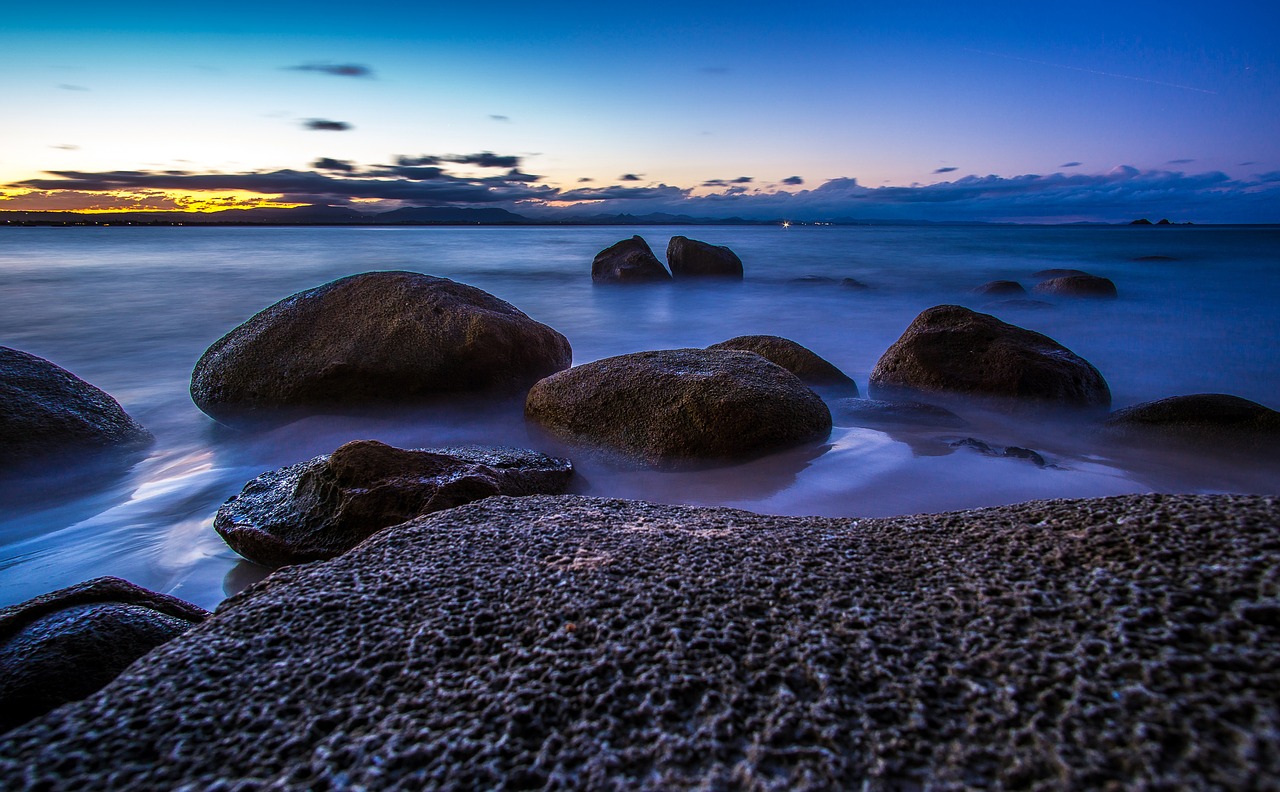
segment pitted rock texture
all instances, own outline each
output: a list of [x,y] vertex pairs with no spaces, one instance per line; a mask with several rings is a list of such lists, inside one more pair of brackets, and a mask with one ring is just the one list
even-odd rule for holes
[[1167,398],[1135,405],[1113,412],[1104,423],[1105,432],[1113,436],[1136,438],[1146,437],[1195,442],[1223,443],[1240,448],[1259,447],[1276,453],[1276,445],[1280,440],[1280,412],[1246,399],[1228,394],[1195,394]]
[[916,392],[944,394],[949,393],[1018,401],[1042,407],[1107,408],[1112,398],[1104,377],[1089,363],[1049,337],[959,306],[941,305],[923,311],[878,361],[870,376],[870,394],[876,398],[892,398]]
[[670,239],[666,254],[671,273],[674,279],[707,277],[743,279],[743,266],[740,257],[728,247],[715,245],[677,235]]
[[47,360],[22,351],[0,346],[0,471],[21,467],[28,462],[53,454],[141,446],[153,440],[150,433],[124,411],[117,401],[106,393]]
[[679,349],[635,353],[603,359],[558,373],[533,385],[526,400],[525,416],[561,437],[653,465],[672,465],[688,461],[739,460],[825,438],[831,430],[831,414],[822,399],[793,374],[751,351]]
[[592,269],[592,279],[594,283],[627,283],[661,281],[671,281],[671,276],[642,237],[636,235],[629,239],[620,241],[598,253],[593,260]]
[[1114,282],[1107,278],[1085,274],[1079,274],[1052,278],[1041,282],[1034,287],[1033,291],[1037,293],[1065,296],[1100,298],[1116,298],[1118,293]]
[[753,352],[786,369],[811,386],[833,386],[856,396],[858,388],[853,380],[828,361],[797,342],[782,337],[766,335],[749,335],[737,337],[706,347],[711,350],[729,349]]
[[423,515],[495,495],[559,494],[565,491],[574,470],[569,460],[550,457],[534,451],[511,448],[463,447],[405,450],[370,440],[348,442],[329,455],[265,473],[249,482],[240,494],[231,498],[216,512],[214,527],[232,549],[249,560],[271,567],[331,558],[346,552],[380,529]]
[[46,594],[0,610],[0,731],[6,731],[67,702],[82,699],[101,688],[142,655],[179,635],[210,615],[195,605],[130,584],[118,578],[103,577]]
[[388,271],[349,276],[291,296],[257,314],[213,344],[198,361],[192,374],[191,395],[199,409],[216,418],[233,418],[263,409],[418,401],[436,394],[466,392],[519,392],[537,380],[570,365],[572,353],[566,337],[485,291],[450,280],[411,272]]
[[211,788],[947,789],[1270,788],[1280,782],[1280,663],[1280,501],[1258,496],[1146,496],[1042,502],[956,513],[867,520],[770,517],[743,512],[564,496],[485,500],[412,522],[330,562],[286,568],[227,602],[205,624],[154,652],[92,698],[58,710],[0,739],[0,785],[6,789]]

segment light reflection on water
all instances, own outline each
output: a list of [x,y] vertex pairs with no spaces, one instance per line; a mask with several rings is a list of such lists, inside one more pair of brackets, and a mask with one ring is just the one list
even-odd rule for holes
[[[0,606],[106,573],[210,607],[264,572],[239,560],[210,528],[216,507],[258,473],[328,452],[351,439],[371,438],[406,447],[472,443],[558,448],[524,426],[520,403],[434,406],[373,415],[313,416],[270,429],[232,431],[212,423],[193,406],[187,392],[191,368],[207,346],[251,314],[290,294],[357,271],[403,268],[465,281],[507,300],[570,338],[576,364],[631,351],[707,345],[741,334],[780,334],[806,345],[854,377],[865,395],[869,370],[919,311],[942,302],[968,305],[1054,337],[1095,364],[1109,380],[1117,407],[1179,393],[1229,392],[1279,408],[1280,357],[1273,340],[1280,336],[1280,232],[1274,229],[980,228],[717,228],[221,229],[0,229],[0,343],[48,358],[112,394],[158,437],[146,456],[119,470],[0,486]],[[1235,463],[1199,453],[1113,448],[1077,426],[970,411],[965,429],[836,427],[826,442],[733,466],[680,472],[619,469],[574,450],[577,493],[744,508],[768,513],[874,516],[964,508],[1038,498],[1091,496],[1147,491],[1275,491],[1276,468],[1255,460]],[[733,247],[746,263],[744,283],[592,287],[589,262],[597,251],[639,230],[660,256],[668,236],[678,233]],[[1116,280],[1122,297],[1110,302],[1063,302],[1049,309],[1000,306],[967,291],[991,279],[1015,279],[1032,286],[1031,272],[1052,267],[1081,268]],[[948,443],[965,436],[1036,449],[1051,463],[1043,470],[1023,460],[987,457]],[[846,276],[871,285],[867,292],[842,288]],[[806,274],[830,278],[829,283],[793,283]],[[1173,261],[1135,262],[1149,255],[1173,256]]]

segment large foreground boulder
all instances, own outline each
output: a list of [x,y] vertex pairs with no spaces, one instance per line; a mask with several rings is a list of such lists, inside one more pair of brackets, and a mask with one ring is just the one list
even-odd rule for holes
[[620,241],[598,253],[593,260],[592,269],[592,279],[594,283],[629,283],[659,281],[671,281],[671,276],[653,253],[646,241],[637,235],[629,239]]
[[216,418],[281,407],[356,405],[378,402],[409,402],[444,393],[495,391],[518,392],[535,381],[571,364],[571,348],[564,336],[482,290],[450,280],[411,272],[392,271],[355,274],[291,296],[260,312],[213,344],[198,361],[192,374],[191,395],[199,409]]
[[535,384],[526,399],[526,416],[559,436],[656,465],[695,460],[731,460],[752,457],[826,437],[831,428],[831,414],[821,398],[790,372],[755,353],[731,350],[680,349],[634,353],[605,359],[560,372]]
[[853,380],[828,361],[797,342],[782,337],[767,335],[749,335],[737,337],[706,347],[711,350],[729,349],[753,352],[786,369],[811,386],[825,386],[836,387],[853,395],[857,395],[857,386]]
[[688,278],[711,277],[743,279],[743,266],[740,258],[728,247],[714,245],[677,235],[672,237],[668,245],[666,253],[672,276],[676,279]]
[[151,441],[153,437],[108,394],[49,361],[22,351],[0,346],[0,472],[19,467],[43,457],[65,453],[139,447]]
[[1280,610],[1271,560],[1280,541],[1280,501],[1263,496],[1146,496],[1042,502],[964,512],[883,519],[819,519],[575,497],[493,498],[433,515],[378,535],[338,560],[284,569],[226,603],[200,628],[156,650],[95,696],[49,714],[0,739],[0,787],[7,789],[528,789],[1266,789],[1279,785]]
[[1200,443],[1204,442],[1231,447],[1266,449],[1276,458],[1280,458],[1280,412],[1246,399],[1228,394],[1195,394],[1167,398],[1135,405],[1113,412],[1104,423],[1105,432],[1113,436],[1141,439],[1157,439]]
[[103,577],[53,592],[0,610],[0,731],[5,731],[68,702],[79,700],[103,687],[139,657],[203,621],[209,614],[201,608],[178,599],[144,589],[117,578]]
[[1106,381],[1093,366],[1051,338],[960,306],[942,305],[923,311],[880,359],[870,375],[870,393],[877,398],[890,398],[911,392],[949,394],[1012,399],[1041,406],[1081,408],[1108,408],[1111,397]]
[[368,439],[344,444],[332,454],[262,474],[224,504],[215,515],[214,528],[234,551],[254,562],[271,567],[331,558],[346,552],[381,529],[416,517],[495,495],[558,494],[564,492],[573,471],[571,462],[524,449],[475,447],[405,450]]

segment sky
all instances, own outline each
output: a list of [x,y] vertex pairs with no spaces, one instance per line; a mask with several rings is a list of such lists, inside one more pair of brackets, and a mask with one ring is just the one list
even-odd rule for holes
[[1280,6],[1271,2],[912,2],[778,3],[695,1],[630,3],[226,2],[216,4],[96,3],[8,6],[0,23],[0,210],[116,211],[133,210],[231,211],[251,207],[342,206],[374,213],[409,206],[494,207],[533,217],[652,212],[755,219],[1067,222],[1170,218],[1176,222],[1280,222]]

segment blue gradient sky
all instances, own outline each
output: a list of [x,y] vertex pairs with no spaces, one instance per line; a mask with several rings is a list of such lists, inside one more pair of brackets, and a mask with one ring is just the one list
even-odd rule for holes
[[[792,5],[753,3],[364,4],[231,2],[196,10],[157,3],[59,4],[51,14],[34,5],[8,9],[0,26],[0,141],[0,209],[209,208],[201,196],[222,197],[221,207],[274,202],[345,204],[362,197],[366,209],[445,203],[498,206],[531,215],[559,211],[576,199],[575,212],[673,212],[746,217],[1037,220],[1123,220],[1150,214],[1201,222],[1280,222],[1280,10],[1272,3],[1073,3],[1070,8],[1026,3],[857,3]],[[516,170],[438,161],[439,174],[395,172],[397,158],[480,153],[520,158]],[[292,66],[364,65],[370,76],[346,76]],[[308,129],[311,120],[341,122],[345,131]],[[345,171],[314,167],[321,157],[343,162]]]

